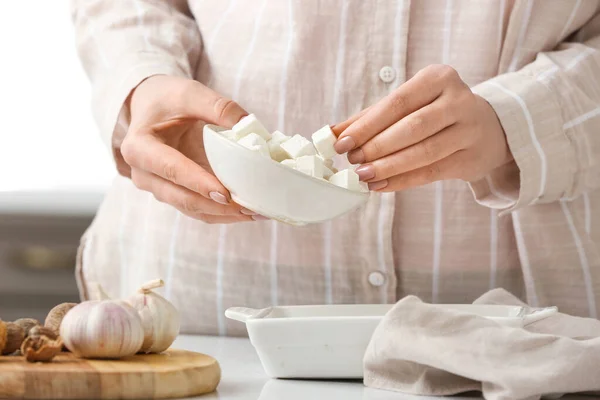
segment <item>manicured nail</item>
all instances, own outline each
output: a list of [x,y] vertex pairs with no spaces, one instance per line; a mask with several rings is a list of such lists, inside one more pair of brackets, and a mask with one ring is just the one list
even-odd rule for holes
[[361,181],[366,181],[374,178],[375,176],[375,170],[373,166],[374,165],[365,165],[358,167],[355,171]]
[[388,186],[388,179],[380,181],[371,183],[368,184],[369,190],[374,190],[372,191],[380,190]]
[[210,192],[209,195],[212,200],[220,204],[226,205],[229,204],[229,203],[226,197],[222,194],[218,192]]
[[270,219],[266,217],[261,215],[253,215],[252,218],[255,221],[261,221],[268,220]]
[[243,207],[240,211],[241,213],[245,215],[250,216],[256,215],[256,213],[251,210],[244,208]]
[[348,136],[339,140],[335,143],[334,148],[338,154],[343,154],[355,148],[356,144],[353,138],[349,136]]
[[348,153],[348,159],[351,164],[360,164],[365,162],[365,157],[363,152],[361,148],[359,148],[352,151]]

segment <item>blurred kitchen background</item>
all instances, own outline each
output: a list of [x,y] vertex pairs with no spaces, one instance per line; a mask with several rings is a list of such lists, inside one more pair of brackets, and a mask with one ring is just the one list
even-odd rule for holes
[[0,127],[2,140],[0,146],[0,320],[13,320],[22,317],[33,317],[43,320],[49,309],[58,303],[79,300],[73,270],[79,238],[90,223],[115,172],[108,152],[101,142],[91,114],[89,86],[76,55],[69,11],[69,0],[30,0],[26,1],[0,1]]

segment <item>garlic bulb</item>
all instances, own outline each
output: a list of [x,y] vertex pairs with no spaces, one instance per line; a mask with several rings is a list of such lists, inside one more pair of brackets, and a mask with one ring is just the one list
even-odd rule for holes
[[151,353],[159,353],[169,348],[176,338],[179,333],[180,325],[180,316],[178,310],[167,300],[151,290],[157,288],[164,286],[164,282],[159,279],[145,284],[132,296],[127,300],[138,312],[141,317],[144,329],[144,342],[141,348],[140,352]]
[[144,330],[139,314],[128,303],[121,301],[105,300],[103,301],[89,301],[81,303],[70,310],[65,316],[60,326],[60,335],[66,347],[77,356],[85,358],[104,358],[113,359],[133,355],[139,351],[144,341]]

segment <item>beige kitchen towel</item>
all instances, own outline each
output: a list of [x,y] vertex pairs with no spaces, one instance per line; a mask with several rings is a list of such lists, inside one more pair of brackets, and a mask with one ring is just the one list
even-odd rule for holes
[[[364,384],[370,387],[422,395],[450,395],[471,391],[481,391],[486,400],[531,400],[549,397],[556,398],[565,393],[588,393],[600,397],[600,380],[600,320],[575,317],[560,313],[521,328],[508,327],[483,317],[443,308],[428,304],[413,296],[408,296],[397,303],[384,318],[374,333],[365,355],[364,364]],[[503,289],[494,289],[476,300],[476,304],[526,305]]]

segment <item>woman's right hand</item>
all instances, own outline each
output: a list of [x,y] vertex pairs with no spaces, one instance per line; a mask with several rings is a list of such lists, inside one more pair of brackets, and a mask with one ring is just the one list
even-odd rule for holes
[[230,194],[213,174],[206,157],[203,142],[203,126],[208,123],[230,128],[248,113],[237,104],[221,96],[197,81],[177,77],[158,75],[147,79],[137,86],[129,98],[129,107],[131,115],[131,123],[127,133],[120,146],[121,155],[127,166],[118,170],[123,175],[128,175],[138,188],[152,193],[157,200],[171,205],[188,216],[209,223],[229,223],[265,219],[232,202]]

